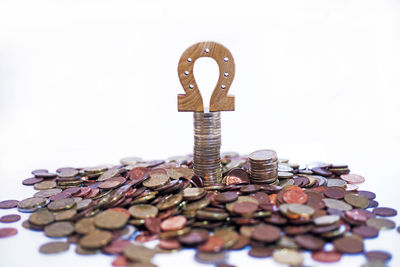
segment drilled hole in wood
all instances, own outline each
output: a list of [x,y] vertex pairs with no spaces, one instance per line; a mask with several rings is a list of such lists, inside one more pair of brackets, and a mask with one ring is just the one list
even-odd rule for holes
[[226,57],[224,57],[224,62],[228,62],[229,59]]
[[191,83],[189,86],[189,89],[193,89],[194,87]]
[[209,53],[210,51],[209,47],[208,49],[207,47],[204,51],[205,53]]
[[184,71],[185,76],[186,75],[189,75],[189,72],[188,71]]
[[221,85],[221,88],[224,89],[227,87],[225,85]]
[[189,58],[188,57],[187,62],[192,62],[192,60],[193,59]]
[[224,75],[226,77],[230,76],[229,75],[229,73],[225,72]]

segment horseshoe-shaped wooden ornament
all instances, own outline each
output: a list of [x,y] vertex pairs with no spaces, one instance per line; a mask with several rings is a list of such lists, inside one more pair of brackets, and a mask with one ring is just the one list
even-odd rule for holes
[[194,77],[193,70],[194,64],[197,59],[201,57],[211,57],[217,62],[219,69],[219,78],[210,100],[209,107],[209,111],[233,111],[235,107],[234,104],[234,96],[228,95],[228,92],[235,75],[235,66],[233,57],[229,50],[221,44],[210,41],[196,43],[186,49],[179,60],[178,69],[178,76],[186,94],[178,94],[178,111],[185,111],[204,112],[203,100],[200,92]]

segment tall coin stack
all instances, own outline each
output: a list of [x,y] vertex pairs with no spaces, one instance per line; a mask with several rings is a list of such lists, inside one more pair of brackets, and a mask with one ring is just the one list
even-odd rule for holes
[[253,183],[271,183],[275,182],[278,178],[278,161],[276,152],[272,150],[259,150],[254,152],[249,155],[250,169],[250,178]]
[[203,178],[204,186],[214,185],[221,182],[221,164],[220,159],[221,137],[221,127],[220,112],[194,112],[194,153],[193,166],[194,174]]

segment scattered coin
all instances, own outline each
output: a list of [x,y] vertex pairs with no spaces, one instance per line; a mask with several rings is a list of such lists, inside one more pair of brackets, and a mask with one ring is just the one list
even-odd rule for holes
[[47,254],[54,254],[66,251],[69,249],[69,244],[68,242],[54,241],[53,242],[49,242],[45,244],[41,245],[39,249],[40,253]]
[[0,228],[0,238],[4,238],[9,237],[16,235],[18,231],[17,230],[16,228]]
[[390,253],[384,251],[376,250],[372,250],[374,251],[369,251],[364,254],[368,261],[380,261],[385,262],[390,260],[392,256],[391,255]]
[[17,207],[19,202],[18,200],[5,200],[0,202],[0,209],[9,209]]
[[334,240],[333,245],[336,251],[343,253],[354,254],[363,252],[364,248],[363,242],[359,238],[353,237],[349,236],[351,237],[344,237]]
[[397,215],[397,211],[394,209],[386,207],[377,207],[379,208],[375,208],[373,211],[374,214],[379,216],[386,217],[396,216]]
[[130,217],[125,214],[114,210],[107,210],[98,214],[94,217],[94,223],[98,228],[109,229],[109,230],[122,228],[127,222],[129,218]]
[[157,207],[151,205],[145,204],[138,204],[140,205],[135,205],[130,207],[129,210],[130,214],[134,217],[140,219],[145,219],[150,217],[154,217],[158,214],[158,210]]
[[273,254],[273,257],[276,262],[283,264],[285,264],[297,266],[302,264],[303,262],[303,257],[301,253],[296,250],[289,249],[283,248],[284,249],[275,250]]
[[110,242],[112,238],[112,234],[110,232],[106,231],[101,231],[95,230],[97,231],[93,231],[86,235],[79,241],[79,245],[87,249],[95,249],[100,248],[105,246]]
[[395,222],[392,221],[392,220],[381,218],[371,218],[367,220],[366,224],[369,226],[374,227],[378,229],[394,229],[395,227]]
[[16,214],[11,214],[9,215],[5,215],[1,217],[0,218],[0,222],[5,223],[10,223],[18,221],[21,219],[21,216]]
[[44,232],[47,236],[52,237],[62,237],[67,236],[73,233],[74,231],[74,225],[70,222],[55,222],[49,225],[44,228]]

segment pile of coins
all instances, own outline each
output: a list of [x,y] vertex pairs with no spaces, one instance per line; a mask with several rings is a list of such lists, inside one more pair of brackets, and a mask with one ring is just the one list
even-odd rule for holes
[[220,112],[194,112],[194,139],[193,166],[194,174],[204,179],[204,185],[210,185],[219,183],[221,180],[221,164],[220,159],[221,137],[221,125]]
[[250,178],[253,183],[265,183],[272,184],[277,180],[278,176],[278,162],[277,153],[272,150],[259,150],[254,152],[249,155],[250,169]]
[[[48,237],[66,238],[44,244],[39,249],[40,253],[49,254],[59,253],[67,250],[72,246],[79,255],[102,253],[116,256],[112,266],[156,266],[152,261],[156,255],[168,252],[175,252],[185,248],[195,248],[197,262],[215,264],[219,266],[234,266],[229,263],[229,251],[246,249],[250,257],[263,258],[271,257],[278,263],[299,266],[304,263],[303,251],[311,251],[313,260],[319,262],[338,262],[342,255],[364,253],[366,261],[365,266],[384,266],[391,258],[390,253],[378,250],[365,251],[364,240],[377,237],[381,231],[389,231],[395,227],[395,223],[386,217],[397,216],[397,211],[388,207],[379,207],[373,192],[359,190],[358,185],[366,180],[361,176],[351,173],[347,165],[337,165],[321,163],[310,164],[303,168],[284,159],[277,159],[281,173],[272,185],[268,179],[263,183],[253,183],[252,173],[255,161],[265,159],[264,152],[254,152],[249,158],[233,153],[224,153],[221,159],[224,171],[222,183],[204,187],[201,179],[193,173],[193,157],[172,157],[167,161],[160,160],[144,161],[138,158],[123,158],[120,165],[105,165],[83,168],[59,168],[53,174],[44,169],[32,171],[33,177],[23,180],[24,185],[34,187],[34,196],[21,201],[13,200],[0,201],[0,209],[18,208],[19,211],[32,213],[23,224],[25,228],[43,232]],[[18,234],[14,227],[0,228],[0,239]],[[12,223],[21,219],[18,214],[10,214],[0,218],[0,223]],[[157,241],[157,246],[151,249],[145,244],[150,241]]]

